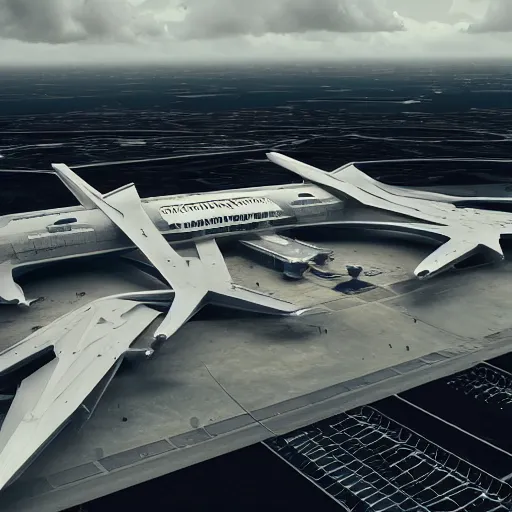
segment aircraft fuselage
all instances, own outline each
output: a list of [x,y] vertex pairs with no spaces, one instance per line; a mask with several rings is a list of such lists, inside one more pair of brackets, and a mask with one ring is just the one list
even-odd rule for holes
[[[199,239],[228,237],[239,238],[258,232],[272,232],[304,225],[327,223],[342,219],[344,202],[315,185],[307,184],[297,184],[274,187],[261,187],[188,195],[165,196],[143,199],[142,206],[152,221],[165,238],[173,245],[189,242]],[[86,209],[81,206],[76,206],[0,217],[0,264],[14,269],[74,258],[127,250],[133,248],[133,244],[100,209]]]

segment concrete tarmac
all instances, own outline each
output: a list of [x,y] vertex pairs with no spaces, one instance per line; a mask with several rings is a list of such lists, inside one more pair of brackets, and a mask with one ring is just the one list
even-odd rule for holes
[[[411,271],[433,249],[429,246],[385,238],[348,238],[320,243],[335,250],[335,260],[329,264],[330,270],[344,272],[345,264],[361,264],[370,275],[360,277],[374,287],[353,296],[333,290],[336,284],[350,280],[347,276],[329,281],[308,273],[302,281],[285,281],[276,271],[259,266],[234,253],[225,258],[235,281],[303,306],[321,306],[322,312],[301,318],[288,319],[243,315],[233,312],[206,310],[160,347],[152,359],[122,369],[107,390],[92,418],[84,425],[70,424],[44,451],[15,483],[0,493],[0,509],[4,512],[52,512],[73,506],[269,438],[467,368],[480,361],[509,352],[512,346],[512,295],[510,288],[512,263],[447,273],[424,283],[415,279]],[[162,288],[162,284],[124,264],[108,261],[78,265],[72,270],[28,279],[24,287],[27,297],[45,297],[28,309],[6,306],[0,309],[0,349],[18,341],[36,328],[93,299],[118,292]]]

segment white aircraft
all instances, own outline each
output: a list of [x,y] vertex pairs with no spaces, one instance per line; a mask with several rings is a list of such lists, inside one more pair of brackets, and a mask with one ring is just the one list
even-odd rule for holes
[[[162,255],[172,254],[173,265],[186,265],[170,247],[194,242],[204,249],[207,241],[228,237],[235,238],[247,245],[294,262],[307,245],[299,242],[299,247],[288,239],[274,235],[297,227],[332,226],[383,229],[389,231],[413,233],[441,243],[441,247],[418,265],[414,273],[419,279],[426,279],[451,268],[455,264],[479,250],[495,261],[504,258],[498,240],[512,232],[512,217],[509,213],[460,207],[460,205],[511,201],[511,197],[460,197],[380,184],[349,164],[329,173],[277,153],[268,153],[268,159],[302,177],[305,184],[241,189],[191,195],[177,195],[140,199],[133,183],[103,195],[94,189],[64,164],[53,165],[54,172],[79,200],[80,206],[0,216],[0,304],[30,304],[12,276],[34,267],[63,260],[117,252],[122,254],[138,248],[161,273],[174,289],[183,287],[188,290],[188,283],[181,282],[182,275],[196,273],[172,271]],[[321,257],[325,250],[310,246],[304,257]]]
[[[251,248],[274,256],[289,264],[326,261],[330,251],[279,235],[296,227],[329,226],[376,229],[416,234],[437,242],[441,245],[413,271],[418,278],[426,279],[446,270],[478,251],[495,261],[504,259],[499,238],[512,234],[512,213],[463,207],[470,201],[472,205],[500,202],[511,202],[510,198],[460,197],[384,185],[370,178],[351,163],[329,173],[280,154],[268,153],[269,160],[304,178],[303,184],[243,189],[193,195],[165,196],[141,200],[133,183],[102,195],[64,164],[53,165],[54,172],[78,199],[80,206],[41,211],[0,217],[0,298],[4,304],[31,304],[13,277],[13,273],[56,261],[117,252],[124,257],[137,249],[169,285],[169,290],[126,294],[100,299],[57,320],[0,354],[0,378],[7,377],[43,353],[52,352],[55,357],[22,381],[0,430],[0,489],[12,482],[78,410],[84,410],[90,415],[125,355],[151,356],[154,348],[133,349],[131,345],[140,333],[161,315],[153,306],[164,306],[167,311],[154,335],[154,339],[167,340],[205,304],[212,303],[232,308],[279,315],[301,315],[310,311],[234,284],[215,240],[230,236]],[[195,245],[197,257],[182,257],[175,247],[186,243]]]

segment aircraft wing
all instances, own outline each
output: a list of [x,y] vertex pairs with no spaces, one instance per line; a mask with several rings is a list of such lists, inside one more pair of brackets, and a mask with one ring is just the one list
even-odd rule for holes
[[82,198],[82,203],[99,209],[120,229],[125,233],[172,287],[172,291],[137,293],[101,299],[67,315],[35,333],[0,355],[0,376],[5,375],[32,360],[43,351],[53,348],[56,357],[23,380],[10,408],[0,433],[0,489],[12,481],[29,462],[58,432],[100,385],[99,397],[115,372],[120,361],[127,353],[134,352],[151,355],[152,349],[130,349],[131,342],[161,314],[139,302],[146,301],[150,304],[162,305],[172,300],[169,310],[153,336],[158,339],[166,339],[176,332],[193,314],[207,303],[215,303],[226,307],[278,315],[300,315],[310,310],[299,309],[292,304],[234,284],[215,239],[196,242],[197,257],[183,258],[169,245],[143,209],[137,192],[133,183],[103,196],[64,165],[54,165],[55,172]]
[[155,338],[168,339],[201,308],[207,303],[218,303],[231,308],[276,314],[303,314],[294,305],[251,290],[243,289],[233,283],[221,253],[214,239],[196,243],[199,258],[183,258],[168,244],[142,207],[140,198],[133,183],[104,195],[95,190],[64,164],[57,164],[52,166],[62,180],[79,190],[119,228],[125,233],[171,286],[176,294],[169,312],[155,333]]
[[463,197],[455,195],[416,189],[385,184],[378,181],[372,178],[359,169],[353,164],[349,164],[337,170],[332,173],[337,179],[361,186],[362,188],[370,186],[385,193],[405,198],[426,200],[452,204],[461,206],[471,204],[473,208],[479,205],[485,205],[498,203],[503,204],[512,203],[512,197],[508,196],[465,196]]
[[[97,300],[74,312],[59,319],[1,355],[0,360],[0,374],[5,374],[28,361],[44,347],[52,347],[56,357],[22,381],[0,430],[0,489],[16,478],[25,467],[66,424],[87,398],[106,376],[110,379],[133,342],[161,313],[137,302],[115,298]],[[19,353],[20,348],[24,349],[23,353]]]
[[[415,275],[421,279],[429,278],[467,258],[476,252],[481,252],[493,260],[502,260],[504,256],[500,244],[501,236],[512,232],[512,215],[505,212],[490,212],[468,208],[458,208],[447,200],[441,201],[431,198],[410,197],[399,194],[369,177],[352,165],[347,166],[332,174],[278,153],[268,153],[268,158],[273,162],[299,175],[304,179],[328,190],[334,195],[345,199],[352,198],[365,207],[386,211],[392,214],[402,216],[403,222],[384,222],[367,220],[359,225],[369,228],[386,229],[414,233],[423,233],[433,238],[440,237],[447,240],[444,244],[422,262],[415,270]],[[346,221],[336,221],[338,225],[355,225],[354,218]]]

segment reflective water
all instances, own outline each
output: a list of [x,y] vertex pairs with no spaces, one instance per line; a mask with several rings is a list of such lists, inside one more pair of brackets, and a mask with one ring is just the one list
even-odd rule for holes
[[[203,191],[283,183],[297,179],[265,160],[265,151],[277,150],[329,170],[353,160],[426,157],[509,158],[512,154],[512,64],[493,64],[481,69],[469,64],[448,64],[411,67],[403,65],[289,66],[283,70],[273,67],[173,69],[169,68],[45,70],[0,70],[0,164],[1,168],[48,169],[52,162],[64,162],[80,171],[92,184],[104,192],[134,180],[142,196]],[[387,182],[418,185],[511,182],[510,164],[455,164],[367,166],[368,173]],[[8,174],[2,178],[0,213],[68,204],[74,200],[52,177],[32,175],[28,177]],[[26,190],[27,179],[33,190]]]

